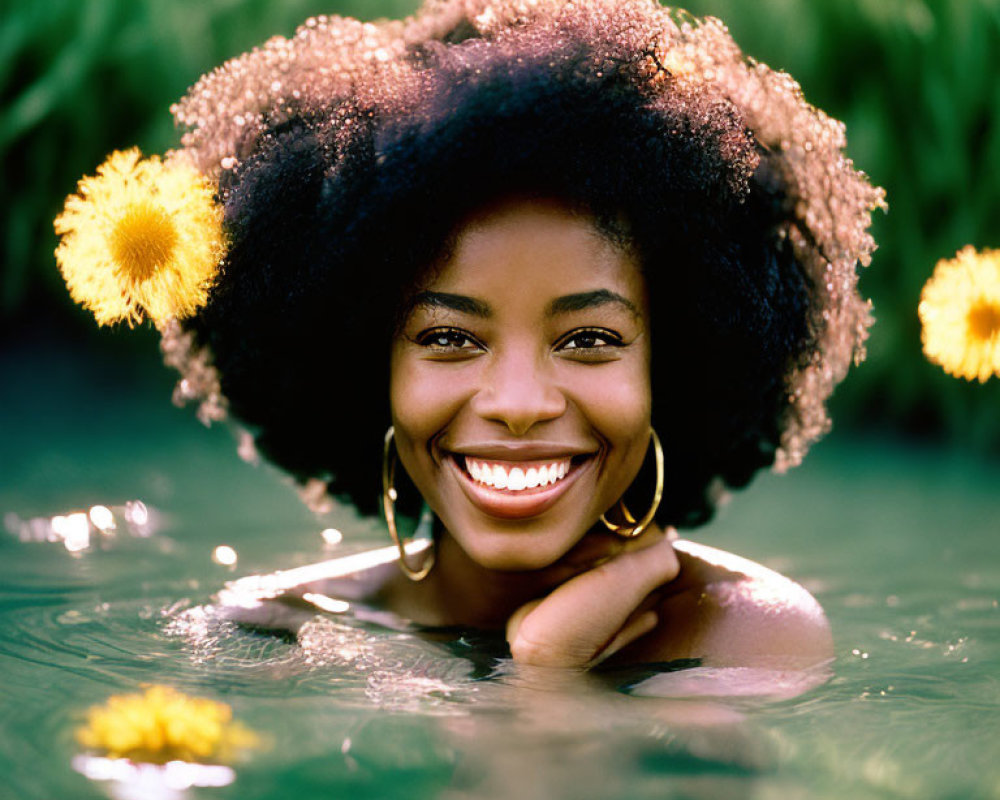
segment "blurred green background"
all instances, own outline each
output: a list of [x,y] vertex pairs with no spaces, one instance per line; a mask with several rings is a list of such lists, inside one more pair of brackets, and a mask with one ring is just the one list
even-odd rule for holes
[[[880,248],[862,279],[862,290],[873,299],[877,319],[866,363],[854,371],[834,397],[833,413],[838,426],[896,431],[923,438],[940,438],[975,450],[1000,452],[1000,379],[979,385],[953,379],[922,357],[916,308],[921,288],[939,258],[952,256],[961,246],[1000,247],[1000,29],[1000,0],[691,0],[689,11],[723,18],[747,54],[794,75],[810,101],[847,123],[850,157],[888,193],[889,214],[877,213],[873,229]],[[405,15],[416,7],[411,0],[0,0],[0,159],[2,163],[0,298],[0,347],[25,356],[66,340],[95,352],[156,367],[155,335],[149,330],[98,330],[84,312],[72,306],[54,263],[52,220],[81,175],[92,172],[111,150],[138,144],[147,153],[162,152],[179,142],[168,109],[203,72],[276,34],[289,35],[308,15],[337,12],[367,19]]]

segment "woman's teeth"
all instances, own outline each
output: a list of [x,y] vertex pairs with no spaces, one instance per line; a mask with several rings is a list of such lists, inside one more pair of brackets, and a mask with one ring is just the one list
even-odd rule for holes
[[476,482],[498,489],[504,489],[510,491],[518,491],[552,484],[565,477],[571,467],[571,459],[565,459],[546,463],[507,467],[493,462],[482,461],[466,457],[465,462],[466,470]]

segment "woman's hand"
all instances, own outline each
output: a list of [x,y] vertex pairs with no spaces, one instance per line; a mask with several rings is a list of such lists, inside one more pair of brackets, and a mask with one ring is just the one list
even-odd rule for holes
[[[574,576],[559,585],[547,597],[526,603],[511,616],[507,624],[507,639],[515,661],[540,666],[587,668],[596,664],[655,628],[658,621],[651,592],[679,575],[679,563],[669,538],[660,530],[649,530],[639,540],[621,540],[621,549],[609,558],[589,563],[581,573],[576,566]],[[572,551],[564,560],[570,567],[577,562]]]

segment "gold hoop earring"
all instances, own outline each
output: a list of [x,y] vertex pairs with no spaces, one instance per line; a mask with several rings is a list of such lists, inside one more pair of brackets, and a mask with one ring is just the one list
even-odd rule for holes
[[627,524],[621,525],[609,521],[603,513],[600,518],[601,522],[611,531],[625,538],[635,538],[642,534],[652,521],[662,498],[664,478],[663,455],[661,443],[655,431],[650,427],[651,439],[654,451],[656,471],[656,483],[652,505],[643,517],[637,522],[625,505],[624,501],[619,499],[618,503],[621,513]]
[[[390,426],[385,435],[382,474],[382,495],[383,509],[389,533],[399,552],[398,566],[407,578],[415,582],[423,580],[429,574],[435,563],[435,549],[432,535],[433,515],[429,508],[424,506],[416,531],[416,536],[407,544],[402,541],[397,528],[395,514],[395,504],[398,494],[394,486],[395,463],[391,453],[394,436],[394,427]],[[407,562],[407,551],[412,549],[407,545],[429,540],[431,544],[423,549],[428,552],[420,568],[414,570]]]

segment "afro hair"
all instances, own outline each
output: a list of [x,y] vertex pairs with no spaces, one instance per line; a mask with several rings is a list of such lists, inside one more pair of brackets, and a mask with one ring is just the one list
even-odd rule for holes
[[441,260],[458,225],[473,211],[511,194],[552,198],[592,216],[604,234],[636,253],[649,291],[654,341],[651,370],[654,424],[669,458],[658,522],[692,527],[709,519],[720,487],[743,487],[761,467],[788,468],[829,426],[825,402],[854,359],[860,361],[871,316],[857,289],[857,264],[867,264],[874,246],[867,227],[883,196],[845,157],[843,127],[806,103],[792,78],[746,59],[718,20],[696,21],[646,0],[433,0],[409,20],[368,24],[337,17],[310,19],[291,40],[278,38],[206,75],[173,110],[186,131],[181,154],[218,183],[230,247],[209,303],[196,317],[164,329],[166,360],[182,371],[182,397],[200,399],[206,419],[230,412],[253,432],[258,450],[301,481],[318,480],[368,514],[376,508],[382,439],[389,421],[388,352],[401,310],[426,271]]

